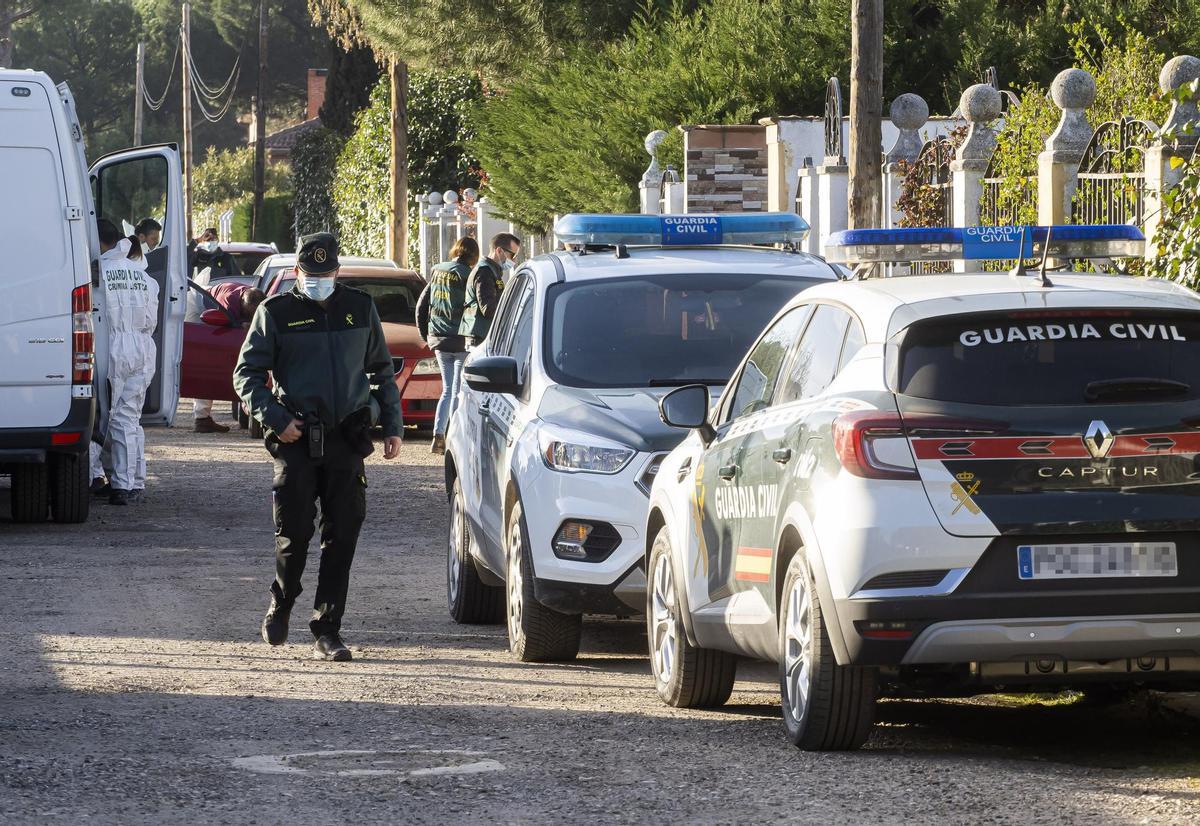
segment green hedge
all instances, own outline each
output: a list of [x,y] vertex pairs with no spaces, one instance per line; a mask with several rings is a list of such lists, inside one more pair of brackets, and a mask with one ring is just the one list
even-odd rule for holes
[[235,206],[232,225],[232,241],[254,241],[266,243],[275,243],[280,252],[290,252],[294,250],[292,201],[292,195],[279,195],[264,198],[263,207],[263,217],[256,237],[250,236],[252,201],[243,201]]

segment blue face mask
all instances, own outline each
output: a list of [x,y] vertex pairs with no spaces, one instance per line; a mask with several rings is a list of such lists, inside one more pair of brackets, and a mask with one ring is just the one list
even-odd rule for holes
[[315,301],[322,301],[330,297],[334,290],[337,276],[317,276],[301,273],[298,278],[298,286],[304,295]]

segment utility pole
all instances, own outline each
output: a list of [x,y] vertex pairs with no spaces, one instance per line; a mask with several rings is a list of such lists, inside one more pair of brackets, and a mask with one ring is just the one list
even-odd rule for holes
[[10,68],[13,54],[12,27],[15,23],[35,13],[37,9],[35,4],[31,2],[23,7],[18,0],[0,0],[0,68]]
[[882,114],[883,28],[883,0],[853,0],[849,174],[849,228],[869,228],[881,226],[882,204],[882,186],[881,169],[882,147],[881,120]]
[[133,145],[142,146],[143,122],[143,102],[145,47],[144,42],[139,42],[137,48],[137,57],[135,81],[135,99]]
[[190,3],[184,2],[182,6],[181,40],[182,62],[182,89],[183,97],[182,116],[183,138],[183,192],[185,229],[188,239],[193,238],[192,217],[192,133],[190,47]]
[[258,50],[258,68],[256,93],[253,105],[253,120],[255,128],[255,142],[253,180],[254,189],[251,228],[251,240],[260,240],[259,233],[263,228],[262,214],[265,184],[265,131],[266,111],[265,100],[267,64],[268,31],[266,11],[267,0],[260,0],[259,7]]
[[407,109],[408,71],[406,63],[394,58],[389,63],[389,73],[391,88],[391,153],[392,157],[390,181],[388,245],[391,259],[404,268],[408,268],[408,237],[407,210],[408,188],[407,159]]

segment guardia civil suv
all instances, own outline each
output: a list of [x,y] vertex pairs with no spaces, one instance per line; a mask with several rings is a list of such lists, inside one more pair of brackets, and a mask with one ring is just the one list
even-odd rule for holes
[[529,661],[568,659],[577,655],[583,613],[631,615],[643,610],[645,526],[649,490],[663,456],[685,436],[660,422],[657,403],[670,388],[697,383],[718,393],[757,331],[801,289],[837,278],[837,272],[818,257],[769,247],[735,245],[799,241],[808,228],[797,215],[737,215],[571,215],[559,220],[555,234],[572,249],[541,256],[521,266],[506,286],[485,345],[473,351],[464,368],[464,385],[447,436],[445,478],[451,513],[447,560],[447,595],[450,614],[458,622],[492,622],[507,618],[510,648],[519,659]]
[[[962,694],[986,690],[1151,684],[1171,688],[1200,678],[1200,298],[1169,281],[1046,269],[1054,260],[1141,254],[1141,233],[1128,226],[1042,228],[1001,229],[873,230],[835,234],[828,258],[858,264],[859,278],[806,290],[777,315],[743,359],[721,401],[710,414],[707,387],[680,387],[662,401],[663,419],[694,430],[661,464],[652,491],[646,532],[648,638],[656,689],[675,706],[715,705],[730,696],[738,655],[778,661],[784,724],[789,739],[804,749],[853,749],[869,737],[877,691]],[[885,262],[946,258],[1015,259],[1019,252],[1042,266],[987,273],[970,260],[967,273],[886,277]]]

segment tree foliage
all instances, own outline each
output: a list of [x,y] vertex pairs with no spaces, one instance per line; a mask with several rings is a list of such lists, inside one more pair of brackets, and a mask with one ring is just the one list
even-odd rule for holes
[[[192,198],[197,208],[222,205],[251,196],[253,192],[253,175],[254,153],[251,147],[221,150],[209,146],[204,160],[195,166],[192,183]],[[276,164],[268,164],[265,169],[265,185],[267,194],[278,194],[289,188],[290,178],[288,168]]]
[[321,128],[307,133],[300,138],[292,151],[291,160],[293,203],[292,207],[295,218],[297,237],[321,231],[334,231],[338,227],[333,202],[333,187],[334,173],[338,157],[345,145],[345,138],[333,130]]

